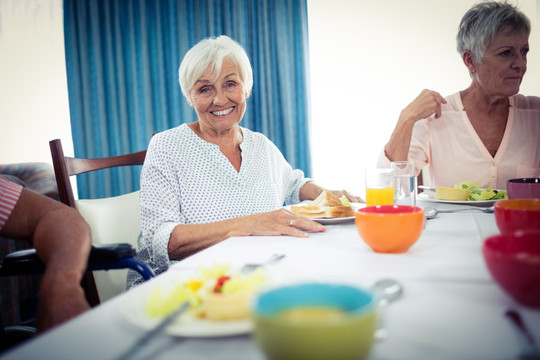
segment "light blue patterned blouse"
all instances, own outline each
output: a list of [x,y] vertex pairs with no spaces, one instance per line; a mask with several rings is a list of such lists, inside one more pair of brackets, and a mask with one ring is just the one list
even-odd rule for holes
[[[243,140],[240,146],[242,153],[242,161],[239,173],[221,152],[218,146],[202,139],[185,124],[155,135],[150,142],[141,175],[141,185],[140,198],[142,229],[138,239],[139,247],[138,257],[152,267],[157,274],[166,270],[174,262],[169,259],[167,248],[170,235],[177,224],[195,224],[216,222],[235,217],[272,211],[286,204],[299,203],[299,190],[309,179],[304,177],[303,171],[292,169],[276,146],[262,134],[242,128]],[[128,288],[141,281],[141,277],[131,270],[128,276]]]

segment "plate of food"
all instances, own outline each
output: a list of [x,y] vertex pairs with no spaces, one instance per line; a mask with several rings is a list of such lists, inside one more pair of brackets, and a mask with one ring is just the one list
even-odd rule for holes
[[177,274],[175,279],[168,278],[154,280],[152,286],[146,287],[136,296],[129,297],[123,305],[122,310],[127,319],[134,324],[148,330],[152,329],[169,314],[186,302],[190,304],[188,310],[182,314],[170,325],[165,330],[168,334],[183,337],[219,337],[245,334],[251,332],[254,326],[250,315],[249,304],[251,299],[263,286],[266,280],[263,269],[259,268],[247,274],[232,271],[228,265],[219,264],[208,268],[202,267],[196,272]]
[[342,224],[343,223],[354,222],[355,217],[354,213],[355,207],[349,202],[345,196],[340,197],[330,192],[325,190],[314,200],[299,204],[290,206],[289,210],[295,213],[309,218],[324,225]]
[[476,205],[480,206],[487,205],[491,205],[496,202],[502,200],[507,199],[507,194],[506,190],[494,189],[490,187],[486,188],[481,188],[479,184],[468,182],[457,184],[452,187],[436,186],[434,190],[427,190],[418,195],[418,199],[427,201],[458,204]]

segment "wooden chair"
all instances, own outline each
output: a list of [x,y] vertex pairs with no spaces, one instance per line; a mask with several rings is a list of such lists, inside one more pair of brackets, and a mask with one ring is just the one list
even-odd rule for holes
[[[139,195],[138,191],[129,194],[101,199],[83,200],[75,200],[71,183],[70,177],[92,171],[122,166],[142,165],[146,155],[146,150],[124,155],[102,158],[89,159],[69,157],[65,157],[60,139],[50,140],[50,147],[59,194],[61,202],[77,209],[89,224],[92,230],[92,241],[94,245],[103,244],[127,243],[137,250],[137,239],[140,228],[140,218]],[[114,271],[87,272],[83,280],[83,285],[90,305],[94,306],[120,292],[125,290],[125,285],[127,270]],[[146,264],[138,264],[144,267]]]

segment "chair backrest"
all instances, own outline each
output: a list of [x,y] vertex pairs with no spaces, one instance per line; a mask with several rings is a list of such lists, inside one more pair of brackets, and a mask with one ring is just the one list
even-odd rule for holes
[[[70,177],[92,171],[121,166],[143,165],[146,154],[146,150],[128,154],[110,157],[90,159],[65,157],[60,139],[50,140],[50,147],[59,194],[60,201],[79,210],[81,214],[89,224],[92,230],[92,242],[98,244],[122,242],[132,244],[137,250],[137,238],[140,227],[140,217],[138,191],[128,194],[109,198],[86,200],[75,200],[71,183]],[[82,281],[88,301],[92,307],[125,290],[126,282],[126,270],[120,271],[87,272]]]
[[146,154],[146,150],[128,154],[110,157],[89,159],[68,157],[64,156],[64,154],[60,139],[56,139],[49,142],[58,189],[60,201],[72,207],[75,207],[75,199],[70,180],[70,176],[76,175],[92,171],[122,166],[143,165]]
[[[100,199],[76,200],[77,208],[92,229],[92,244],[130,243],[137,250],[137,240],[141,226],[140,215],[139,191],[119,196]],[[123,270],[105,271],[95,271],[93,274],[100,302],[103,302],[125,291],[126,287],[127,269]]]

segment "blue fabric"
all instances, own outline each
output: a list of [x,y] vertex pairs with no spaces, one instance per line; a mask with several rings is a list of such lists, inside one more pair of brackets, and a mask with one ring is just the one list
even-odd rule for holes
[[[304,0],[64,0],[64,28],[69,99],[75,156],[88,158],[117,155],[145,149],[153,133],[196,120],[196,114],[183,97],[178,82],[178,67],[185,53],[199,41],[206,37],[225,34],[242,44],[250,57],[254,72],[254,87],[241,125],[264,134],[274,142],[294,168],[302,169],[307,177],[311,174],[309,134],[310,106],[309,86],[307,4]],[[122,169],[78,176],[79,198],[91,198],[115,195],[139,189],[139,170]]]

